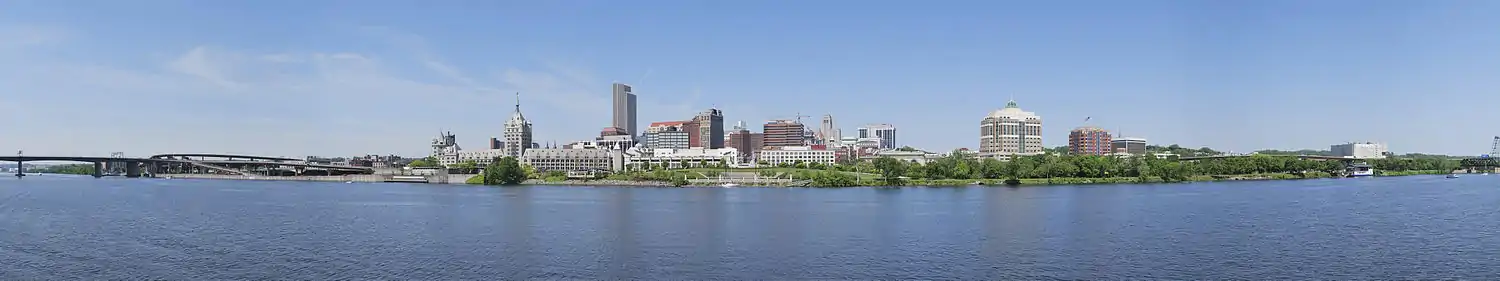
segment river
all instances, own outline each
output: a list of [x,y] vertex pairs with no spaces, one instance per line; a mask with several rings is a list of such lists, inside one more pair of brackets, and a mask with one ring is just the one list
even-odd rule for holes
[[1140,185],[959,188],[743,188],[485,187],[447,185],[85,178],[50,176],[0,179],[0,280],[223,280],[227,279],[364,280],[512,280],[516,279],[695,280],[920,279],[944,280],[1291,279],[1490,279],[1500,275],[1500,176],[1474,176],[1450,180],[1440,176]]

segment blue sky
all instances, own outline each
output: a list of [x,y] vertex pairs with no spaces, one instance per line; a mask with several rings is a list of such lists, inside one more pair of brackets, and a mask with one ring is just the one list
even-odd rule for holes
[[225,152],[293,156],[393,153],[419,157],[439,130],[453,131],[467,148],[481,148],[486,138],[499,135],[518,91],[539,140],[567,141],[591,138],[609,122],[609,84],[615,80],[636,85],[642,122],[684,119],[712,105],[724,110],[727,120],[757,124],[771,118],[832,114],[847,134],[866,122],[896,124],[900,144],[935,150],[977,146],[978,120],[1011,98],[1044,117],[1046,146],[1064,145],[1070,128],[1091,124],[1158,142],[1233,150],[1318,148],[1345,141],[1381,141],[1396,151],[1471,155],[1488,151],[1491,137],[1500,134],[1500,54],[1500,1],[950,1],[528,1],[136,1],[0,1],[0,148],[26,149],[28,154],[105,155],[116,150],[138,155],[162,152]]

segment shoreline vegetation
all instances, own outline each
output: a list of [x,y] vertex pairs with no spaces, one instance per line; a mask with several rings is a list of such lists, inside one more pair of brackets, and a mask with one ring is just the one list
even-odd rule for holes
[[[1145,157],[1125,158],[1052,153],[1041,155],[1019,157],[1010,161],[991,159],[976,159],[966,152],[956,151],[948,156],[923,163],[912,163],[886,157],[862,162],[827,165],[816,163],[789,163],[759,168],[731,168],[700,163],[673,163],[667,166],[632,166],[629,170],[589,179],[570,179],[564,171],[539,172],[511,157],[503,157],[484,167],[482,174],[467,179],[464,183],[479,185],[584,185],[597,186],[714,187],[729,183],[745,186],[809,187],[820,188],[926,186],[1010,186],[1165,183],[1219,181],[1312,179],[1339,177],[1345,168],[1342,161],[1323,161],[1271,155],[1183,161]],[[1459,160],[1443,157],[1404,157],[1365,160],[1375,167],[1379,176],[1438,175],[1451,173],[1461,167]],[[66,164],[32,170],[45,173],[90,175],[92,164]]]
[[[714,187],[726,182],[744,186],[802,186],[819,188],[862,187],[1008,185],[1013,186],[1164,183],[1254,180],[1291,180],[1341,177],[1345,167],[1342,161],[1309,160],[1292,157],[1267,155],[1186,161],[1145,157],[1124,158],[1084,155],[1061,155],[1051,154],[1019,157],[1011,161],[989,159],[977,160],[962,152],[954,152],[949,156],[919,164],[888,158],[879,158],[867,162],[827,165],[816,163],[796,163],[764,168],[735,168],[687,163],[672,166],[690,168],[637,167],[596,179],[570,179],[562,172],[536,173],[524,165],[510,167],[521,171],[496,171],[502,173],[521,174],[505,182],[488,182],[492,185],[536,184],[541,185],[572,185]],[[1438,175],[1451,173],[1461,167],[1458,160],[1436,157],[1391,157],[1383,159],[1363,160],[1376,168],[1378,176]],[[738,182],[752,177],[762,179],[786,179],[772,184]],[[471,184],[485,184],[484,174],[467,180]]]

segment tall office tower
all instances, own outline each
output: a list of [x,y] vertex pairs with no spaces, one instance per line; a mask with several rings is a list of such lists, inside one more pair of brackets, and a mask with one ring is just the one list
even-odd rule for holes
[[505,124],[503,151],[504,155],[519,158],[523,156],[525,151],[536,146],[533,142],[532,133],[532,123],[525,119],[521,111],[519,96],[517,92],[517,100],[514,113],[511,117]]
[[637,102],[636,96],[632,91],[631,86],[623,83],[614,83],[612,88],[613,92],[613,108],[612,127],[619,128],[623,130],[631,136],[636,136],[640,133],[637,129]]
[[688,129],[697,135],[692,138],[692,147],[700,147],[712,149],[724,148],[724,128],[722,111],[715,108],[711,108],[696,115],[689,123]]
[[859,138],[876,138],[881,139],[879,149],[893,149],[897,147],[896,140],[896,128],[890,124],[871,124],[858,128]]
[[824,115],[818,135],[820,142],[825,145],[839,146],[842,133],[837,128],[834,122],[834,117],[830,115]]
[[808,144],[805,141],[805,125],[791,120],[771,120],[763,125],[763,144],[767,147],[796,146],[804,146]]
[[1113,152],[1112,143],[1112,137],[1110,133],[1103,129],[1095,127],[1080,127],[1071,131],[1069,135],[1069,151],[1074,154],[1081,155],[1105,155]]
[[980,122],[980,154],[985,156],[1016,155],[1034,155],[1043,153],[1042,140],[1042,120],[1037,114],[1020,109],[1013,99],[1004,108],[993,111]]

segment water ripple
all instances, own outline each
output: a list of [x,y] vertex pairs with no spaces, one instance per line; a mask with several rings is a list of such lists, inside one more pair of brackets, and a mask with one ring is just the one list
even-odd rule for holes
[[1500,207],[1500,191],[1494,178],[1403,177],[1374,179],[1016,188],[861,189],[718,189],[529,187],[499,188],[395,184],[103,179],[58,177],[0,179],[0,280],[530,280],[892,280],[1159,280],[1490,279],[1500,275]]

